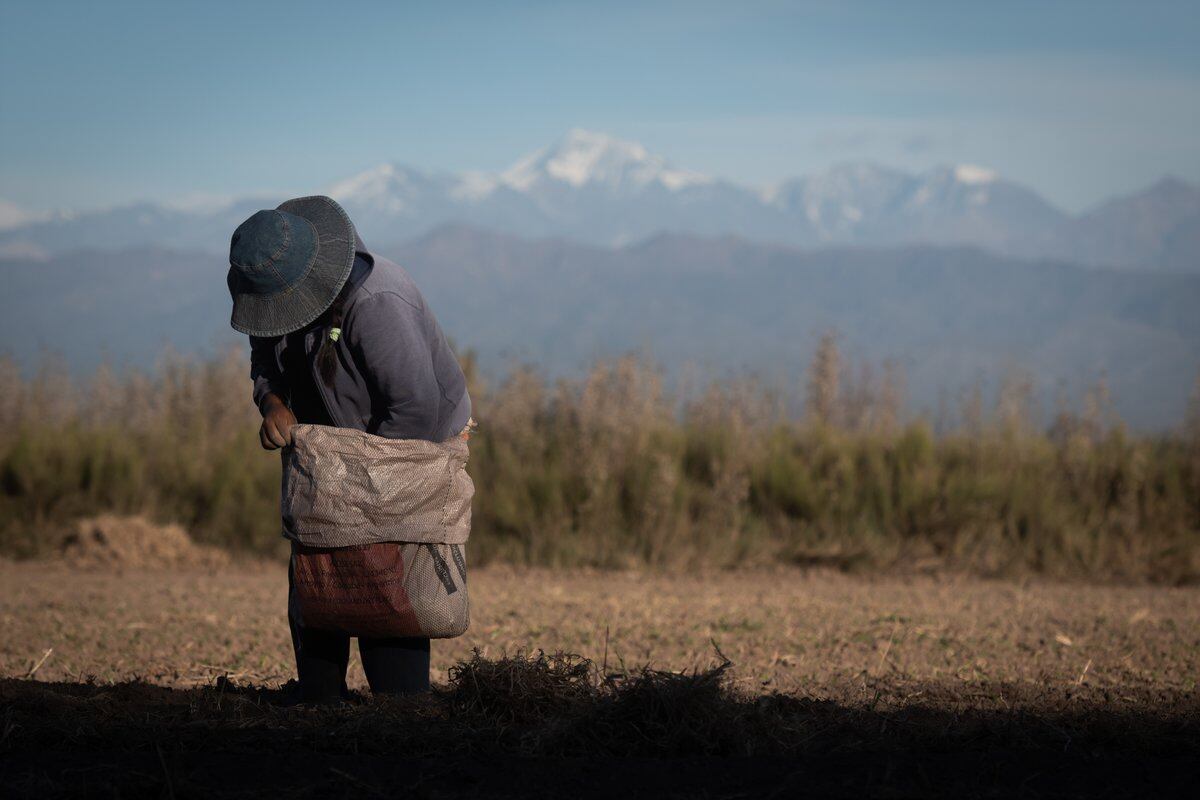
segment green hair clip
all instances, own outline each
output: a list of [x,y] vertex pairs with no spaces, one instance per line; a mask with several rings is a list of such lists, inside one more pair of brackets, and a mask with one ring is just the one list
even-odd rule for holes
[[329,339],[334,342],[338,341],[342,332],[339,327],[334,327],[329,330]]

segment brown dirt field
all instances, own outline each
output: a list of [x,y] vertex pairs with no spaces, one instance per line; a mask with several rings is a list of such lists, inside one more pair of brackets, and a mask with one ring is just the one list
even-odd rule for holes
[[[490,657],[522,650],[568,651],[591,659],[614,670],[622,663],[678,670],[717,663],[713,643],[733,662],[733,678],[744,687],[822,695],[827,687],[854,685],[869,676],[958,683],[985,680],[1099,688],[1140,687],[1192,692],[1200,675],[1200,589],[991,582],[959,577],[863,578],[823,572],[777,571],[672,575],[489,568],[471,572],[472,626],[463,638],[434,642],[432,679],[445,682],[447,668],[477,648]],[[91,676],[106,682],[137,679],[172,687],[206,685],[220,674],[274,686],[293,675],[286,619],[286,573],[275,565],[233,567],[216,571],[77,571],[53,562],[8,562],[0,565],[0,676],[23,676],[52,648],[34,675],[44,681],[74,680]],[[352,686],[365,686],[356,658],[352,662]]]
[[[406,786],[427,797],[554,793],[599,796],[640,788],[671,796],[745,796],[802,791],[841,795],[1048,796],[1175,792],[1190,784],[1199,758],[1200,589],[994,582],[958,577],[867,578],[789,570],[672,575],[488,568],[471,573],[473,627],[461,639],[434,642],[433,679],[444,685],[449,667],[478,648],[488,658],[538,649],[579,653],[611,673],[647,664],[666,671],[712,667],[721,651],[731,662],[728,691],[699,717],[679,716],[659,699],[622,718],[603,697],[573,719],[589,720],[587,735],[563,738],[564,723],[541,717],[523,726],[431,699],[407,705],[378,700],[344,711],[272,710],[272,690],[292,675],[285,611],[286,575],[278,565],[235,565],[215,571],[81,571],[60,563],[0,562],[0,777],[25,794],[162,795],[269,794],[284,786],[320,795],[391,794]],[[679,748],[664,741],[726,714],[746,731],[745,748],[706,731],[715,744]],[[350,683],[365,686],[355,658]],[[673,721],[652,728],[660,711]],[[580,753],[563,741],[588,742]],[[354,732],[333,742],[328,731]]]

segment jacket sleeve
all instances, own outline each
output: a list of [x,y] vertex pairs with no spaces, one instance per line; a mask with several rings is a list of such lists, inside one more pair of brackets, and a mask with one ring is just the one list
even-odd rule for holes
[[276,357],[276,347],[279,337],[263,338],[250,336],[251,352],[251,376],[253,383],[253,400],[261,413],[263,401],[268,393],[273,393],[286,400],[289,395],[288,387],[279,369]]
[[347,339],[351,352],[361,366],[373,406],[380,417],[375,433],[383,437],[401,439],[432,438],[437,427],[441,390],[436,378],[431,345],[428,339],[423,310],[396,293],[384,292],[361,299],[355,306],[353,317],[347,326]]

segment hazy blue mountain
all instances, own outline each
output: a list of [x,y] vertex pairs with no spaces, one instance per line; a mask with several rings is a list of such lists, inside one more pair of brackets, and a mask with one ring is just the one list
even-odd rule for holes
[[861,240],[895,210],[898,198],[913,192],[918,181],[914,176],[871,163],[840,164],[816,175],[788,180],[768,192],[766,198],[772,206],[791,216],[803,217],[811,224],[819,242],[843,242]]
[[[868,163],[842,164],[821,173],[788,180],[768,189],[743,186],[679,168],[636,143],[578,129],[499,173],[436,173],[387,162],[323,189],[345,205],[368,242],[395,242],[413,238],[449,222],[485,227],[528,238],[561,237],[589,244],[621,246],[667,230],[709,236],[727,234],[793,246],[860,245],[883,247],[907,244],[974,245],[1003,254],[1125,268],[1200,271],[1200,188],[1169,178],[1140,193],[1112,200],[1081,216],[1066,215],[1031,190],[981,167],[962,164],[911,174]],[[5,204],[0,220],[0,255],[38,257],[80,249],[104,249],[149,246],[224,252],[232,229],[251,212],[284,199],[263,197],[192,209],[144,204],[30,221],[18,207]]]
[[5,288],[0,300],[0,349],[33,367],[47,354],[61,355],[75,370],[89,370],[105,359],[115,364],[151,367],[167,346],[182,352],[196,352],[217,343],[232,343],[240,340],[228,326],[230,302],[223,282],[228,263],[209,253],[148,248],[132,250],[78,251],[40,261],[0,258],[0,284]]
[[256,198],[223,204],[217,208],[185,209],[145,203],[77,214],[63,212],[0,233],[0,257],[21,256],[37,258],[79,250],[110,250],[147,247],[202,250],[214,252],[227,251],[233,230],[255,210],[278,202],[271,198]]
[[1004,252],[1028,237],[1041,237],[1066,222],[1069,217],[1028,189],[1001,179],[989,170],[969,165],[938,168],[917,176],[871,164],[843,164],[821,174],[786,182],[769,195],[773,205],[797,216],[803,215],[815,228],[822,243],[888,245],[906,243],[972,244]]
[[[1074,396],[1106,374],[1121,415],[1139,427],[1163,427],[1179,422],[1200,362],[1200,274],[1114,271],[1001,257],[968,247],[831,248],[804,251],[734,238],[664,234],[619,249],[575,244],[560,239],[528,240],[461,226],[447,226],[387,251],[411,271],[458,347],[475,349],[490,370],[499,371],[517,360],[532,363],[550,375],[574,375],[596,357],[645,348],[674,375],[685,362],[712,376],[749,371],[798,386],[820,332],[835,327],[851,360],[898,359],[907,374],[912,408],[936,409],[942,399],[955,406],[964,388],[978,381],[990,388],[1012,366],[1029,370],[1046,404],[1061,389]],[[5,287],[0,327],[4,347],[31,365],[41,350],[61,351],[77,369],[90,369],[106,355],[119,363],[151,364],[166,343],[186,353],[240,340],[228,327],[229,305],[222,256],[156,249],[58,255],[46,261],[0,260],[0,280]]]
[[1200,188],[1168,176],[1141,192],[1110,200],[1051,232],[1048,242],[1038,249],[1043,252],[1089,264],[1119,263],[1143,268],[1182,271],[1200,271]]

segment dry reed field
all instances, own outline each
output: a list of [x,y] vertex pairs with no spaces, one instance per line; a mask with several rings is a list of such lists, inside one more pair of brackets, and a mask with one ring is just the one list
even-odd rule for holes
[[362,699],[341,710],[297,709],[279,705],[292,665],[284,613],[286,577],[276,564],[128,569],[54,562],[5,562],[0,569],[0,776],[12,794],[250,796],[284,788],[310,796],[394,794],[410,788],[423,797],[570,793],[597,797],[636,787],[671,796],[751,796],[787,793],[1084,796],[1108,792],[1171,793],[1185,788],[1200,757],[1197,649],[1200,645],[1200,589],[978,580],[960,576],[862,577],[820,570],[776,569],[674,573],[488,567],[471,575],[473,623],[467,636],[434,644],[435,696],[417,701],[371,701],[355,659],[350,676]]
[[[484,382],[469,355],[463,358],[479,429],[472,439],[469,470],[476,484],[472,539],[474,562],[570,567],[693,569],[715,567],[826,565],[858,572],[904,571],[936,565],[985,577],[1032,575],[1170,585],[1200,583],[1200,383],[1189,416],[1176,431],[1132,433],[1114,415],[1102,381],[1079,410],[1063,407],[1049,423],[1037,413],[1029,376],[1011,375],[991,399],[977,389],[962,398],[961,408],[936,414],[905,411],[901,370],[845,364],[831,335],[820,345],[807,375],[788,388],[741,379],[668,388],[659,367],[636,358],[597,362],[583,377],[551,383],[532,369],[515,369],[499,383]],[[279,457],[261,452],[243,353],[206,361],[166,356],[155,373],[99,371],[87,381],[75,380],[49,362],[31,378],[0,357],[0,555],[21,558],[57,553],[79,519],[102,513],[145,515],[162,524],[178,524],[202,544],[262,555],[279,555]]]

